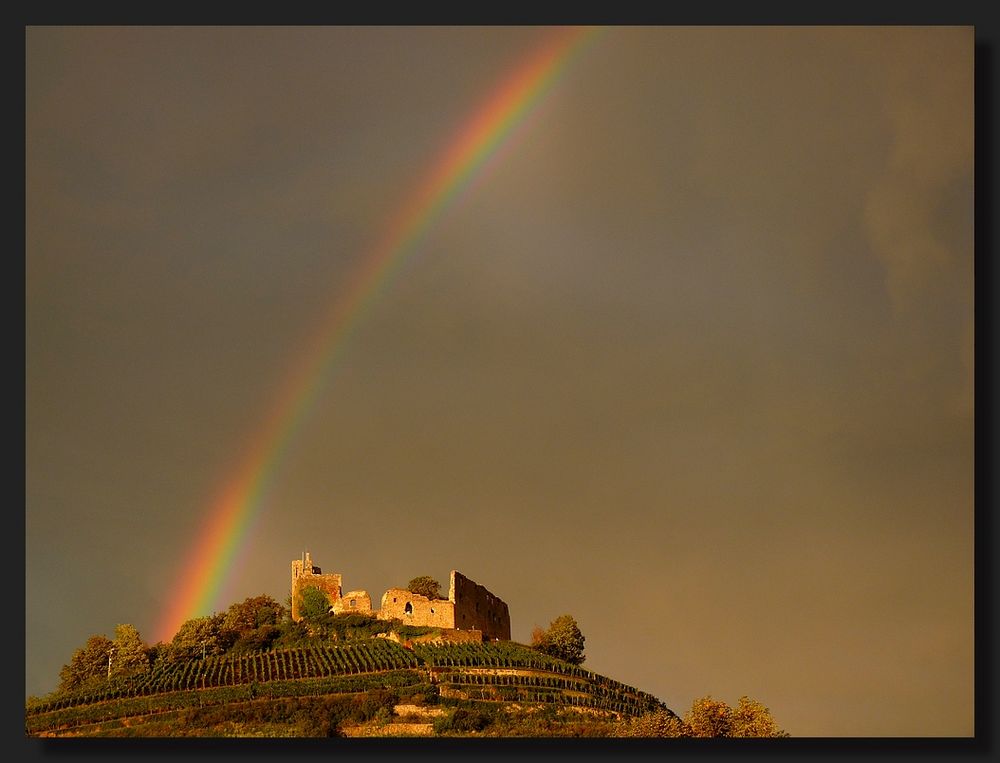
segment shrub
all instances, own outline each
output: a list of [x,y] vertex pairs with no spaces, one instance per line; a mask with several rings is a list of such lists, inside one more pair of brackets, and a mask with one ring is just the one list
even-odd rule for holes
[[242,633],[231,648],[234,653],[241,653],[268,650],[282,634],[282,629],[275,625],[264,625],[255,629]]
[[364,722],[375,718],[381,708],[387,708],[391,713],[395,705],[399,703],[399,696],[395,691],[382,689],[373,689],[353,698],[350,719],[359,722]]
[[497,713],[480,707],[469,707],[459,706],[450,713],[439,717],[434,722],[434,730],[436,734],[481,732],[495,723],[498,719]]
[[420,576],[413,579],[408,583],[407,590],[413,593],[425,596],[429,599],[434,600],[441,598],[441,586],[439,582],[430,576]]

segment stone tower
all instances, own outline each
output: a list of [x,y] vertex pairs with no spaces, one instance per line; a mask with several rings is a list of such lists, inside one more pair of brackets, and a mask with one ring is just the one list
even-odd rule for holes
[[338,604],[342,594],[341,583],[341,577],[340,573],[323,574],[320,568],[312,563],[309,552],[305,552],[304,558],[293,560],[291,564],[291,591],[292,619],[296,621],[300,620],[299,607],[299,596],[301,589],[310,586],[318,588],[325,592],[332,608]]

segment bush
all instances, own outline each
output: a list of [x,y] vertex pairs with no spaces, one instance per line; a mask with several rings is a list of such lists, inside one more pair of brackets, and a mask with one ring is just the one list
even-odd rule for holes
[[394,629],[397,634],[403,639],[408,639],[426,635],[431,633],[440,634],[441,629],[433,626],[423,626],[401,625]]
[[332,639],[337,640],[365,639],[372,638],[381,633],[385,633],[391,631],[391,624],[372,615],[364,613],[348,612],[330,616],[326,626]]
[[413,579],[408,583],[407,590],[416,594],[422,595],[432,600],[441,599],[441,586],[439,582],[430,576],[420,576]]
[[453,733],[464,733],[481,732],[495,723],[498,719],[497,713],[483,708],[459,706],[450,713],[436,719],[434,723],[434,730],[436,734]]
[[244,633],[237,639],[232,648],[232,652],[241,653],[257,651],[264,651],[272,647],[277,640],[282,634],[282,629],[274,625],[264,625],[253,630]]
[[399,703],[399,696],[395,691],[389,690],[373,689],[353,698],[350,719],[359,722],[369,721],[376,717],[381,709],[387,708],[391,714],[395,705]]
[[400,702],[419,706],[426,705],[437,704],[440,695],[438,685],[424,683],[403,687],[398,690]]

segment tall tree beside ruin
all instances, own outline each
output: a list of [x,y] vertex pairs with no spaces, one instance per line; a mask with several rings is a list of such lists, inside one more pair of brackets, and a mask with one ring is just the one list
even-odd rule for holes
[[137,629],[130,624],[118,624],[116,628],[116,635],[113,643],[114,651],[111,666],[111,675],[123,677],[148,672],[150,668],[150,662],[147,645],[143,641]]
[[413,593],[425,596],[429,599],[441,599],[441,586],[439,582],[430,576],[418,576],[410,581],[407,586],[407,590]]
[[539,635],[537,629],[532,638],[538,640],[532,645],[541,652],[573,664],[581,664],[585,661],[584,648],[585,638],[580,630],[576,621],[571,615],[564,614],[552,621],[548,629]]
[[74,651],[69,663],[63,666],[60,672],[60,681],[59,690],[66,691],[76,689],[88,684],[107,677],[109,658],[114,643],[104,635],[91,635],[84,646]]
[[299,591],[299,600],[298,613],[306,622],[317,623],[326,619],[330,609],[330,602],[325,592],[316,586],[306,586]]

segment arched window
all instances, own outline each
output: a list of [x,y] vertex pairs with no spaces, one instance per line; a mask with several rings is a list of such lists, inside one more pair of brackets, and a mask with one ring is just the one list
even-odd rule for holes
[[404,613],[408,615],[412,615],[413,613],[413,609],[412,604],[411,602],[407,602],[404,608]]

